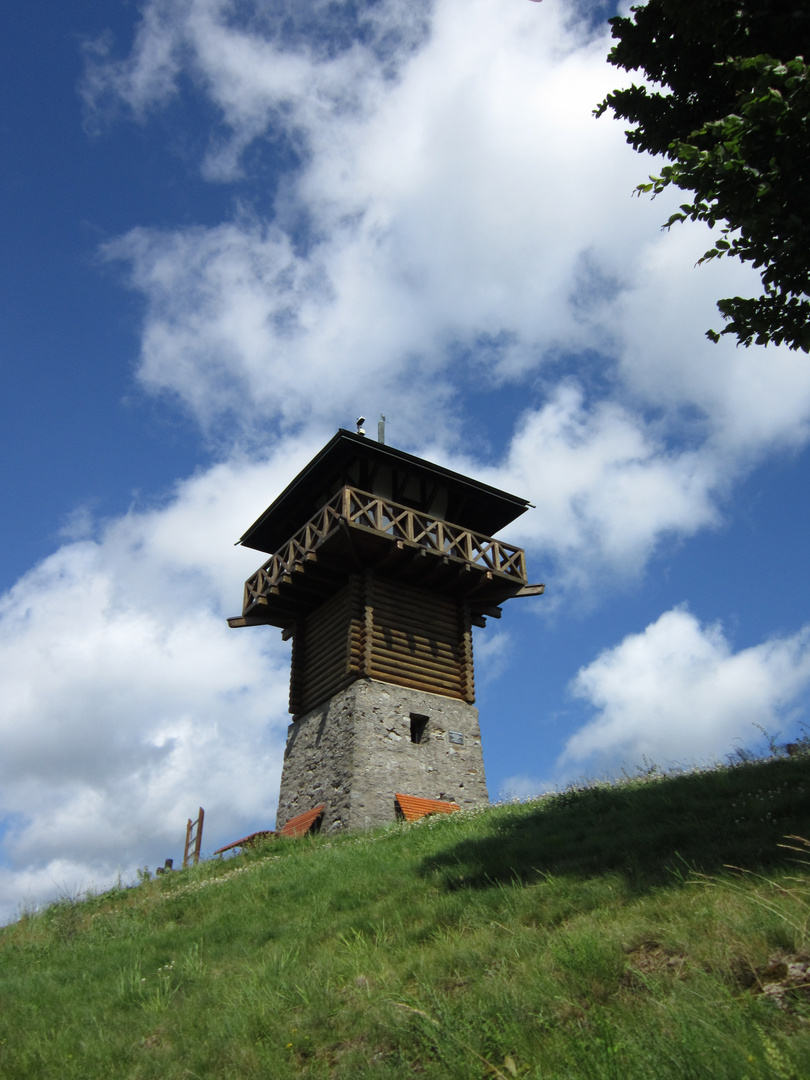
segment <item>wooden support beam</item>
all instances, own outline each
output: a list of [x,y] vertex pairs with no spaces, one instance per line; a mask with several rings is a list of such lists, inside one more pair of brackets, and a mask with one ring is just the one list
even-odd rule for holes
[[476,612],[484,616],[496,619],[500,619],[502,616],[502,610],[500,607],[492,605],[476,605],[474,607]]
[[535,584],[533,585],[525,585],[514,595],[517,597],[524,597],[542,595],[545,590],[545,584]]
[[260,616],[242,616],[238,617],[231,617],[227,619],[229,627],[234,628],[238,628],[263,625],[274,625],[271,621]]

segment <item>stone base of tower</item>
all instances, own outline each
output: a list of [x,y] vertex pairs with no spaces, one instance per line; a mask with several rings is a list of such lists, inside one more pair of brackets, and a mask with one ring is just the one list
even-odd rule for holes
[[360,679],[321,705],[298,717],[289,727],[278,808],[276,827],[281,828],[288,820],[322,802],[326,805],[321,831],[369,829],[396,820],[395,793],[452,801],[464,808],[488,803],[477,709],[462,701],[370,679]]

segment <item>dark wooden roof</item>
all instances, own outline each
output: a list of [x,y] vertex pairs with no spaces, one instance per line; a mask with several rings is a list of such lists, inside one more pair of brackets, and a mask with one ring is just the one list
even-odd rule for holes
[[439,489],[446,494],[446,506],[440,516],[445,520],[491,537],[526,510],[530,504],[525,500],[415,456],[341,428],[335,435],[239,539],[243,546],[271,554],[278,550],[339,488],[348,483],[375,494],[382,476],[394,486],[388,497],[419,510],[429,511],[429,501]]

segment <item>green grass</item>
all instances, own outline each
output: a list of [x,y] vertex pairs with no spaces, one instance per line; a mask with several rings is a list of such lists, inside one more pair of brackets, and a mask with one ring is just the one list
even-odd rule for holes
[[810,837],[810,756],[803,756],[680,776],[645,775],[621,785],[593,787],[470,814],[442,816],[361,836],[280,841],[228,861],[221,860],[77,902],[68,899],[0,930],[0,1077],[13,1078],[280,1078],[291,1077],[560,1078],[784,1079],[810,1076],[810,850],[798,837]]

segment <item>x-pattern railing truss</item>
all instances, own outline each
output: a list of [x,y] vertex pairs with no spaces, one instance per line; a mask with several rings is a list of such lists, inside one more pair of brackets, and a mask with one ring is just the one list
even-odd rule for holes
[[341,523],[412,545],[451,559],[463,561],[487,572],[499,574],[523,584],[526,580],[525,554],[522,549],[454,525],[383,498],[346,485],[316,513],[291,539],[248,579],[245,585],[244,612],[294,573],[303,569],[305,563],[316,558],[316,548],[341,527]]

